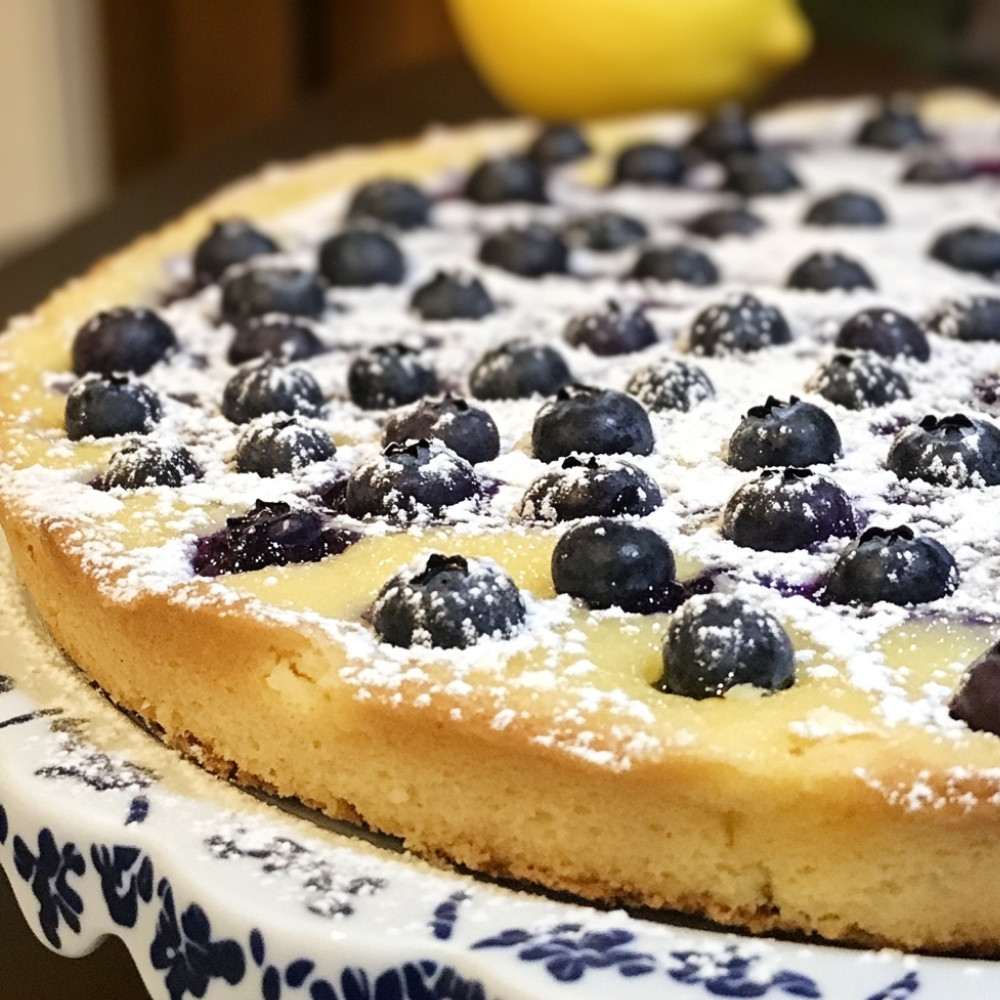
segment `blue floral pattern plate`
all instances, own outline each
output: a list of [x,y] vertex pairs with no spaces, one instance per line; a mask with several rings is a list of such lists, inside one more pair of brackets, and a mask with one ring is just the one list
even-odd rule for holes
[[828,1000],[991,1000],[1000,995],[1000,964],[877,953],[757,939],[593,909],[430,868],[377,838],[365,839],[301,809],[278,808],[212,777],[160,745],[107,703],[41,633],[15,581],[5,550],[0,565],[0,596],[6,608],[0,653],[0,858],[28,923],[49,947],[70,957],[87,953],[109,933],[122,938],[154,1000],[556,1000],[703,1000],[711,997],[824,998]]

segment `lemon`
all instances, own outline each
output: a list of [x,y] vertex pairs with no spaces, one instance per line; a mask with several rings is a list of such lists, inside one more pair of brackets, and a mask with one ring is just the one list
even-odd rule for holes
[[811,31],[794,0],[449,0],[454,21],[472,60],[497,94],[517,110],[549,119],[574,118],[662,107],[707,108],[727,99],[750,97],[776,73],[805,56],[811,45]]

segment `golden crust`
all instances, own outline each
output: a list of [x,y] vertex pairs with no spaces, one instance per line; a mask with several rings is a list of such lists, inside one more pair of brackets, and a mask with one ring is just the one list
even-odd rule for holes
[[[0,516],[19,572],[54,637],[111,698],[214,771],[403,837],[411,849],[501,876],[525,879],[601,901],[677,908],[757,931],[804,931],[857,943],[1000,954],[1000,797],[997,776],[978,771],[957,779],[947,759],[924,755],[920,738],[785,750],[781,769],[685,746],[633,756],[626,766],[614,767],[540,739],[543,731],[530,711],[502,730],[493,724],[498,705],[487,692],[446,693],[434,680],[414,678],[401,688],[366,687],[342,669],[353,653],[320,626],[264,612],[252,597],[221,597],[215,587],[198,581],[121,596],[112,585],[116,569],[95,571],[74,521],[25,509],[17,491],[0,486]],[[0,386],[9,390],[39,372],[25,371],[20,344],[40,339],[43,369],[60,356],[65,369],[72,332],[94,310],[123,301],[144,300],[160,281],[163,259],[190,247],[214,218],[237,214],[264,217],[368,177],[394,173],[421,176],[471,160],[498,146],[522,144],[530,126],[519,123],[327,157],[229,189],[161,231],[102,262],[89,274],[58,292],[0,343]],[[30,431],[13,407],[0,414],[0,446],[15,467]],[[918,778],[936,808],[915,808],[905,794]],[[612,746],[615,736],[600,733],[595,747]],[[421,686],[433,684],[434,698],[421,700]],[[636,127],[627,123],[608,127],[608,135]],[[579,736],[595,717],[577,722]]]

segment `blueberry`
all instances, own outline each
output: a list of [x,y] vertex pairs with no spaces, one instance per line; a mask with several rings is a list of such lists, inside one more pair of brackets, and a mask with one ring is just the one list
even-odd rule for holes
[[401,647],[423,646],[464,649],[483,638],[501,639],[512,636],[525,622],[526,609],[518,588],[507,574],[491,560],[468,560],[459,555],[447,556],[435,553],[429,556],[421,569],[405,569],[393,577],[381,588],[373,606],[372,619],[375,631],[384,642]]
[[714,386],[701,368],[678,358],[668,357],[638,370],[630,378],[625,390],[640,401],[647,409],[655,412],[669,410],[687,412],[696,405],[715,396]]
[[836,289],[849,290],[860,288],[875,289],[875,283],[867,271],[860,263],[837,252],[816,252],[807,257],[794,267],[788,278],[787,284],[789,288],[824,292]]
[[689,342],[692,353],[708,356],[753,352],[771,346],[789,343],[792,338],[790,329],[783,315],[777,308],[765,305],[752,295],[744,294],[706,308],[695,317],[689,332]]
[[886,358],[901,356],[913,358],[919,361],[926,361],[930,356],[930,349],[926,336],[917,323],[903,313],[883,307],[861,310],[843,323],[836,337],[836,346],[852,350],[872,351]]
[[1000,642],[991,647],[971,665],[949,707],[949,713],[952,718],[964,722],[974,731],[1000,735]]
[[688,139],[687,146],[710,159],[724,161],[733,154],[758,152],[760,147],[753,130],[751,121],[744,108],[738,104],[730,102],[722,106],[711,116],[705,118]]
[[662,497],[658,486],[646,473],[633,464],[622,460],[590,456],[585,461],[572,456],[562,460],[557,468],[544,473],[530,484],[518,507],[518,516],[529,521],[558,522],[589,517],[646,516],[661,505]]
[[385,409],[411,403],[437,390],[437,377],[434,371],[421,362],[418,352],[401,344],[376,345],[354,359],[348,371],[348,387],[351,400],[362,409]]
[[794,683],[794,650],[789,637],[777,619],[748,601],[729,595],[695,595],[670,620],[662,653],[663,673],[655,685],[661,691],[700,700],[724,695],[732,686],[747,684],[770,691],[786,689]]
[[348,479],[345,500],[347,514],[356,517],[387,517],[405,520],[421,515],[438,516],[445,508],[475,497],[479,492],[479,481],[470,463],[438,444],[421,440],[402,443],[389,443],[379,456],[359,466]]
[[723,510],[722,535],[740,546],[760,551],[788,552],[803,549],[832,537],[843,537],[855,535],[856,526],[852,505],[845,492],[832,481],[807,469],[782,468],[764,470],[757,478],[746,483],[735,492]]
[[310,464],[331,459],[336,452],[335,444],[322,424],[294,414],[277,414],[271,413],[254,419],[246,425],[237,442],[235,450],[235,466],[237,471],[271,477],[277,474],[294,472]]
[[403,255],[397,243],[389,235],[377,229],[358,227],[344,230],[329,237],[320,246],[318,254],[319,270],[330,285],[340,287],[369,287],[377,285],[397,285],[404,279],[405,267]]
[[576,219],[565,228],[564,235],[568,243],[573,246],[581,246],[593,251],[604,252],[616,251],[635,244],[646,238],[649,230],[642,221],[632,216],[612,210],[604,210]]
[[903,97],[898,97],[888,100],[877,113],[863,123],[856,137],[856,144],[889,150],[898,150],[907,146],[929,142],[931,138],[909,100]]
[[256,500],[254,507],[244,515],[228,518],[225,529],[215,535],[199,538],[193,563],[195,572],[203,576],[217,576],[223,573],[242,573],[282,565],[317,561],[326,555],[341,551],[356,538],[341,532],[337,534],[329,533],[322,514],[301,502],[271,501]]
[[602,309],[580,314],[570,319],[563,333],[564,339],[574,347],[585,347],[598,356],[612,356],[639,351],[657,342],[656,331],[641,309],[622,310],[617,302],[611,301]]
[[687,230],[693,234],[710,239],[719,239],[730,236],[750,236],[764,228],[765,223],[761,217],[743,206],[715,208],[704,212],[690,220],[686,225]]
[[252,318],[275,313],[286,315],[319,318],[326,308],[325,284],[316,273],[289,266],[257,266],[230,271],[223,277],[221,310],[223,319],[237,326]]
[[1000,429],[986,420],[956,414],[939,419],[931,415],[925,416],[919,423],[906,427],[897,434],[889,450],[885,466],[902,479],[917,479],[942,486],[965,487],[1000,484]]
[[848,544],[833,567],[825,583],[824,598],[834,603],[869,605],[881,601],[899,605],[920,604],[936,600],[953,592],[958,583],[958,571],[952,556],[943,545],[930,537],[915,537],[910,527],[900,526],[895,528],[869,528],[858,538]]
[[730,438],[727,459],[729,465],[742,471],[748,471],[769,466],[791,466],[804,468],[819,464],[830,464],[841,454],[841,441],[836,425],[830,416],[821,408],[792,396],[787,403],[770,396],[764,405],[750,408]]
[[647,613],[662,609],[675,579],[675,559],[668,544],[656,531],[630,521],[601,518],[579,523],[569,528],[558,540],[553,551],[551,563],[552,579],[556,592],[581,599],[590,609],[603,609],[614,606],[628,612]]
[[879,201],[871,196],[860,192],[847,190],[839,192],[814,201],[809,207],[803,220],[805,225],[826,226],[880,226],[887,223],[887,216]]
[[723,183],[723,188],[745,197],[751,197],[785,193],[801,187],[801,182],[792,168],[781,158],[770,152],[732,154],[725,162],[725,177]]
[[1000,298],[982,295],[975,295],[960,299],[947,300],[934,309],[923,321],[926,331],[962,341],[1000,341]]
[[572,376],[561,354],[551,347],[518,338],[486,353],[474,366],[469,377],[470,392],[478,400],[519,399],[535,395],[548,396],[570,383]]
[[808,389],[817,393],[827,400],[850,410],[858,410],[870,407],[880,407],[897,400],[910,398],[910,390],[904,377],[871,352],[852,353],[838,352],[815,373],[806,385]]
[[545,186],[545,177],[539,166],[527,157],[518,155],[505,155],[485,160],[472,171],[465,184],[464,194],[467,199],[480,204],[497,204],[510,202],[544,203],[548,201]]
[[383,430],[383,445],[417,439],[436,440],[473,465],[498,457],[500,445],[498,429],[491,415],[481,408],[470,405],[465,399],[448,394],[439,400],[425,399],[404,410],[397,410],[389,414]]
[[98,313],[81,326],[75,336],[72,347],[72,366],[74,374],[81,376],[89,372],[102,374],[125,373],[143,374],[178,346],[173,329],[157,314],[147,309],[122,307]]
[[597,454],[625,454],[648,455],[653,451],[654,437],[647,412],[635,399],[618,391],[582,385],[571,385],[558,391],[555,397],[543,404],[536,415],[532,430],[532,451],[537,459],[548,462],[576,453]]
[[478,278],[439,271],[427,282],[414,290],[409,306],[425,320],[479,319],[493,312],[496,308],[486,288]]
[[184,484],[201,478],[202,470],[188,449],[178,444],[170,445],[144,438],[126,441],[109,459],[108,467],[101,477],[101,484],[104,489],[116,488],[130,490],[153,486],[178,487]]
[[550,227],[536,222],[524,227],[509,227],[485,237],[479,249],[478,257],[481,262],[527,278],[538,278],[545,275],[566,273],[568,268],[568,250],[560,235]]
[[541,129],[529,146],[527,154],[532,161],[543,167],[551,167],[572,162],[590,155],[592,148],[578,127],[570,123],[552,123]]
[[246,262],[254,257],[276,253],[281,247],[271,238],[244,219],[229,219],[216,222],[208,234],[198,243],[193,256],[193,269],[196,282],[201,286],[218,282],[230,266]]
[[1000,277],[1000,231],[980,225],[969,225],[948,230],[936,237],[929,250],[929,255],[936,260],[958,270],[981,274],[987,277]]
[[68,438],[75,441],[90,436],[97,438],[110,437],[128,433],[149,433],[161,418],[162,406],[158,395],[148,386],[127,376],[88,374],[75,383],[67,395],[65,410],[65,425]]
[[236,366],[250,360],[267,356],[283,361],[305,360],[323,351],[324,346],[310,325],[300,319],[277,315],[253,318],[236,328],[226,359]]
[[224,416],[234,423],[241,424],[268,413],[297,413],[307,416],[317,416],[323,404],[323,393],[310,372],[300,367],[282,365],[269,358],[256,362],[249,362],[241,367],[225,385],[221,407]]
[[665,282],[676,281],[694,286],[705,287],[717,284],[721,278],[716,265],[706,254],[695,248],[683,245],[649,247],[639,255],[628,277],[640,280],[648,279]]
[[676,186],[683,183],[687,169],[684,158],[677,149],[660,143],[644,142],[626,147],[617,154],[613,169],[613,184],[664,185]]
[[963,182],[972,179],[976,174],[974,167],[970,164],[947,157],[937,156],[916,160],[908,165],[900,179],[904,183],[937,185]]
[[401,230],[412,230],[427,225],[432,201],[423,191],[411,182],[390,178],[381,178],[362,184],[352,195],[347,211],[347,221],[352,222],[372,222],[392,226]]

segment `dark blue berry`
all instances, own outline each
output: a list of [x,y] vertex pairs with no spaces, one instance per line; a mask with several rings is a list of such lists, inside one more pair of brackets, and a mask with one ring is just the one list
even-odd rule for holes
[[267,414],[249,422],[237,441],[234,458],[237,471],[271,477],[277,474],[294,472],[311,464],[332,458],[336,452],[336,447],[328,432],[321,424],[294,414]]
[[478,400],[516,399],[525,398],[535,395],[549,396],[568,384],[573,378],[561,354],[551,347],[518,338],[486,353],[472,369],[469,379],[470,393]]
[[503,639],[512,636],[524,622],[526,609],[518,588],[507,574],[491,560],[469,560],[457,555],[449,556],[433,553],[421,568],[403,570],[388,581],[381,589],[373,607],[372,620],[376,632],[384,642],[401,647],[423,646],[464,649],[483,638]]
[[602,609],[614,606],[628,612],[647,613],[664,608],[675,580],[675,561],[669,545],[661,535],[649,528],[626,520],[603,518],[581,522],[571,527],[558,539],[550,563],[555,592],[581,599],[590,609]]
[[789,343],[793,336],[783,315],[777,308],[765,305],[752,295],[744,294],[724,302],[709,306],[697,315],[689,332],[689,343],[692,353],[709,356],[754,352],[771,346]]
[[282,565],[317,561],[325,556],[340,553],[361,536],[330,526],[321,513],[299,501],[294,502],[257,500],[253,509],[240,516],[228,518],[225,529],[215,534],[198,539],[192,566],[198,575],[213,577],[226,573],[241,573]]
[[450,450],[472,464],[490,461],[498,456],[500,445],[498,429],[493,419],[487,411],[471,405],[464,399],[449,394],[440,399],[425,399],[404,410],[398,410],[388,415],[383,432],[383,445],[420,439],[437,440]]
[[128,433],[149,433],[162,416],[162,405],[156,393],[148,386],[127,376],[115,375],[102,376],[90,374],[76,382],[67,395],[65,410],[65,426],[69,440],[78,440],[90,436],[98,438],[110,437]]
[[876,114],[863,123],[855,139],[859,145],[891,150],[898,150],[910,145],[927,143],[931,138],[909,100],[905,98],[893,98],[886,102]]
[[221,407],[224,416],[234,423],[241,424],[268,413],[297,413],[307,416],[316,416],[324,403],[322,392],[311,373],[300,367],[282,365],[270,359],[257,362],[250,362],[241,367],[225,386]]
[[319,270],[330,285],[338,287],[368,287],[376,285],[397,285],[403,280],[405,269],[403,254],[396,242],[386,233],[374,228],[358,227],[347,229],[328,238],[320,246],[318,256]]
[[612,184],[664,185],[675,186],[683,183],[687,170],[687,165],[682,155],[677,149],[660,143],[646,142],[632,145],[620,151],[615,158]]
[[745,197],[751,197],[784,193],[801,188],[801,183],[797,175],[784,159],[769,152],[733,154],[726,159],[723,188]]
[[900,179],[903,183],[937,185],[963,182],[971,179],[977,174],[972,164],[941,156],[915,160],[906,168]]
[[695,248],[683,245],[669,246],[648,248],[639,255],[628,277],[640,280],[648,279],[665,282],[676,281],[699,287],[705,287],[717,284],[721,278],[716,265],[706,254]]
[[543,167],[552,167],[571,162],[588,156],[591,152],[590,144],[577,126],[569,123],[552,123],[542,128],[530,144],[527,154],[531,160]]
[[724,161],[733,154],[758,152],[760,147],[752,127],[750,119],[743,107],[735,103],[727,103],[719,108],[714,114],[703,120],[687,141],[687,147],[710,159]]
[[558,522],[589,517],[646,516],[661,505],[662,497],[658,486],[645,472],[633,464],[622,460],[590,456],[584,460],[571,456],[562,460],[557,469],[549,470],[529,485],[518,507],[518,515],[527,521]]
[[852,353],[838,352],[816,372],[806,385],[809,390],[817,393],[827,400],[850,410],[858,410],[870,407],[880,407],[897,400],[910,398],[910,391],[905,378],[874,354],[870,352]]
[[100,312],[87,321],[76,333],[72,347],[72,371],[79,376],[92,372],[101,374],[124,373],[143,374],[178,346],[173,329],[157,314],[147,309],[122,307]]
[[960,414],[939,418],[929,415],[918,423],[908,426],[897,434],[890,448],[886,462],[887,468],[902,479],[917,479],[942,486],[965,487],[1000,484],[1000,430],[989,421]]
[[568,268],[568,250],[559,233],[548,226],[536,222],[524,227],[508,227],[485,238],[480,246],[478,256],[481,262],[527,278],[538,278],[545,275],[566,273]]
[[992,646],[971,665],[949,707],[949,713],[952,718],[964,722],[974,731],[1000,735],[1000,642]]
[[809,207],[803,220],[805,225],[828,226],[880,226],[887,223],[887,216],[880,202],[872,196],[856,191],[842,191],[817,200]]
[[946,337],[963,341],[1000,341],[1000,297],[975,295],[964,298],[945,301],[930,313],[923,322],[927,331]]
[[564,339],[574,347],[585,347],[598,356],[612,356],[639,351],[657,342],[656,330],[641,309],[622,310],[617,302],[611,301],[602,309],[578,315],[570,319],[563,333]]
[[178,444],[165,444],[145,438],[128,440],[111,455],[107,468],[101,477],[101,486],[105,489],[117,488],[127,490],[133,490],[153,486],[176,487],[201,478],[202,470],[188,449]]
[[860,263],[837,252],[817,252],[810,255],[793,268],[789,276],[787,284],[789,288],[824,292],[836,289],[849,290],[860,288],[875,289],[875,284],[871,276]]
[[439,271],[427,282],[414,290],[409,306],[425,320],[479,319],[493,312],[496,308],[490,295],[480,280],[475,277]]
[[756,550],[785,552],[803,549],[832,537],[853,536],[857,531],[851,502],[845,492],[832,481],[807,469],[781,468],[764,470],[759,476],[740,487],[727,502],[723,512],[723,536],[740,546]]
[[927,361],[930,356],[930,348],[924,331],[908,316],[892,309],[877,307],[860,311],[843,323],[836,337],[835,346],[852,350],[872,351],[886,358],[901,356],[913,358],[919,361]]
[[359,466],[348,479],[345,500],[346,512],[353,517],[386,517],[404,520],[423,515],[437,516],[446,508],[478,496],[479,481],[470,463],[438,444],[420,440],[387,444],[381,455]]
[[819,464],[830,464],[841,454],[841,440],[835,423],[824,410],[795,396],[785,403],[769,396],[764,405],[750,408],[730,438],[727,459],[729,465],[742,471],[748,471],[769,466],[790,466],[805,468]]
[[431,205],[431,201],[427,194],[411,182],[389,178],[382,178],[365,183],[353,193],[347,211],[347,221],[352,222],[372,222],[388,225],[403,230],[410,230],[427,225]]
[[707,210],[690,220],[686,225],[687,230],[693,234],[710,239],[719,239],[730,236],[750,236],[764,228],[765,223],[761,217],[743,206],[731,206]]
[[536,458],[548,462],[576,453],[593,454],[624,454],[647,455],[653,451],[654,436],[647,412],[636,400],[624,393],[613,390],[581,385],[570,385],[558,391],[555,397],[543,404],[536,415],[532,430],[532,450]]
[[279,245],[270,237],[245,220],[239,219],[229,219],[215,223],[210,231],[197,245],[193,258],[193,267],[195,279],[198,285],[207,285],[219,281],[230,266],[246,262],[254,257],[275,253],[280,250]]
[[325,284],[316,273],[289,266],[269,266],[256,265],[245,269],[236,269],[226,274],[222,281],[222,296],[221,309],[223,320],[238,326],[250,319],[274,313],[286,315],[319,318],[326,308]]
[[637,218],[612,210],[604,210],[576,219],[567,226],[564,232],[565,238],[570,245],[583,247],[598,252],[616,251],[635,244],[646,238],[648,230],[645,224]]
[[418,352],[401,344],[377,345],[354,359],[348,371],[348,387],[351,400],[362,409],[385,409],[411,403],[437,390],[437,377],[434,371],[421,361]]
[[787,634],[777,619],[748,601],[729,595],[697,595],[689,600],[670,620],[662,653],[663,673],[655,685],[661,691],[700,700],[724,695],[733,686],[747,684],[770,691],[786,689],[794,683],[794,649]]
[[237,328],[231,342],[227,357],[231,364],[238,365],[250,360],[267,356],[283,361],[303,360],[312,357],[324,350],[324,346],[310,325],[300,319],[278,315],[273,315],[251,319]]
[[468,177],[464,190],[465,197],[471,201],[486,205],[512,202],[545,203],[547,199],[544,174],[536,163],[524,156],[516,155],[506,155],[485,160],[476,167]]
[[958,270],[976,273],[989,277],[1000,276],[1000,231],[980,225],[969,225],[952,229],[942,233],[933,241],[929,253],[932,258]]
[[958,583],[958,571],[952,556],[943,545],[930,537],[916,537],[908,526],[893,528],[870,527],[858,538],[848,544],[833,567],[825,583],[824,598],[834,603],[868,605],[883,601],[898,605],[920,604],[936,600],[953,592]]
[[655,412],[669,410],[686,412],[699,403],[715,397],[715,390],[707,375],[698,367],[678,358],[668,357],[635,371],[627,383],[626,391],[638,399],[647,409]]

